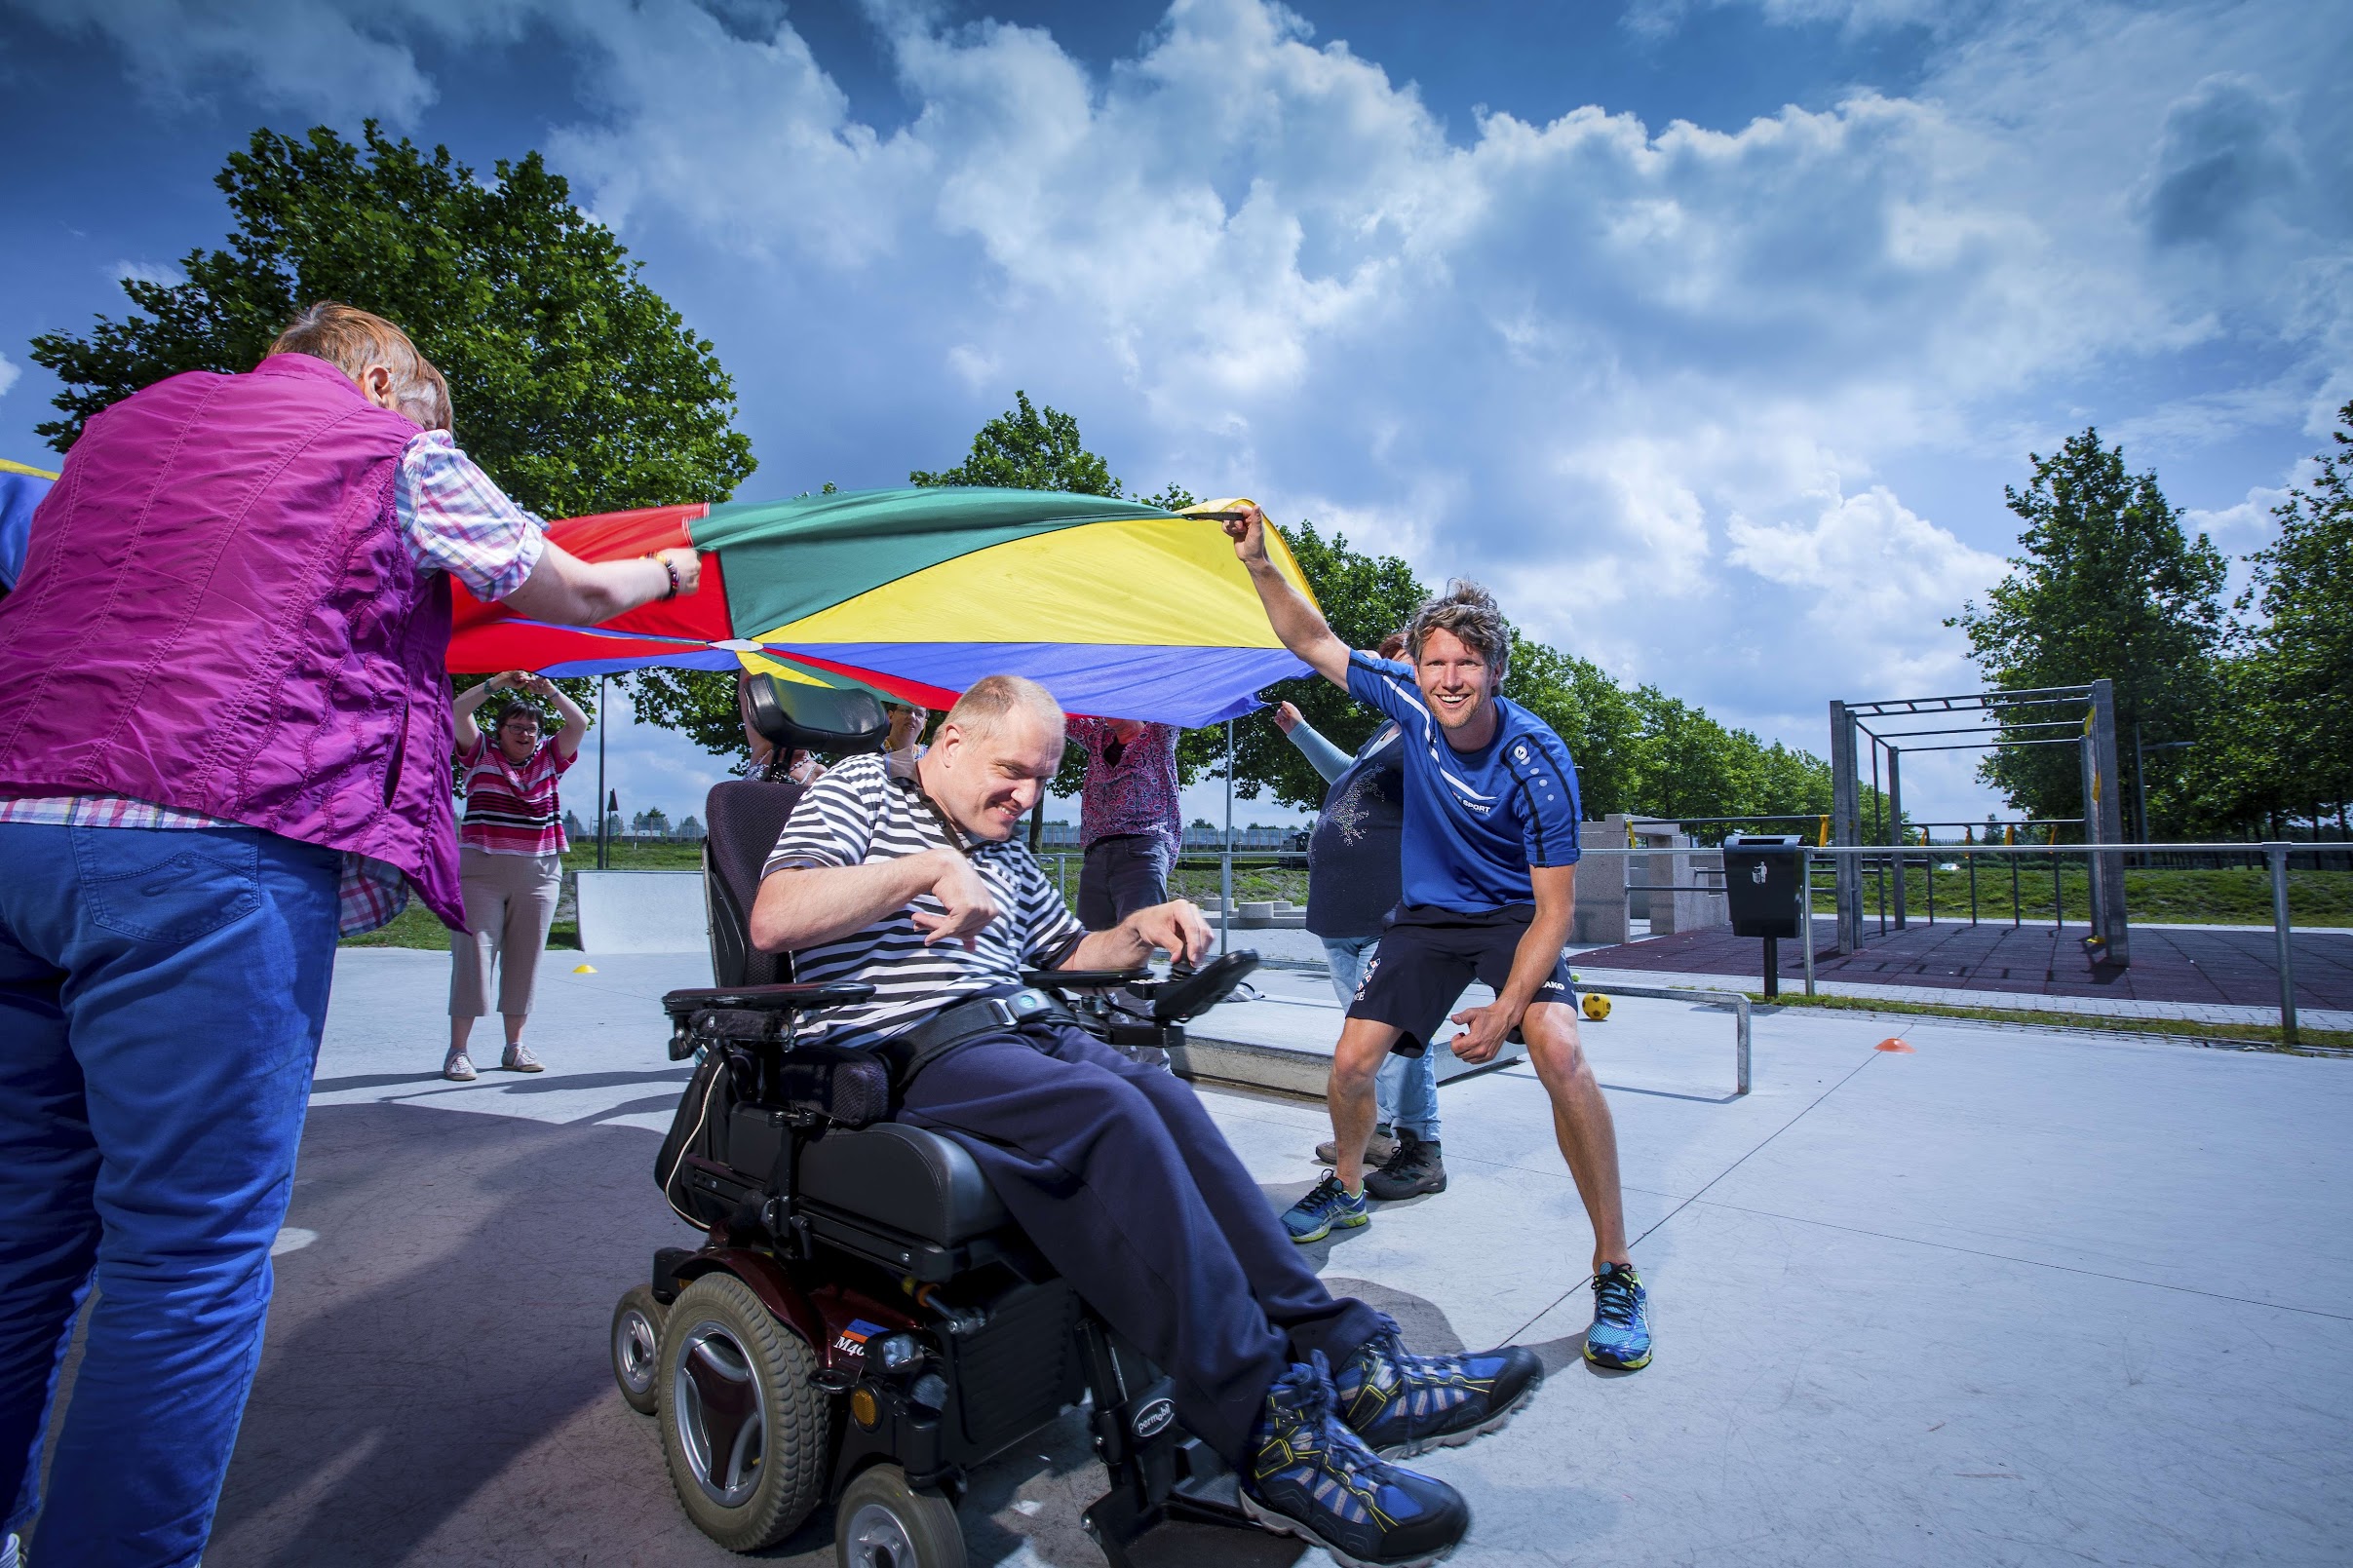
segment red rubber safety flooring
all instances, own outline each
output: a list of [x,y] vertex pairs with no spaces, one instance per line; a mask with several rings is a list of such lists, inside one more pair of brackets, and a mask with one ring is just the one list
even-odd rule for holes
[[[2137,929],[2130,934],[2131,967],[2091,964],[2081,943],[2088,928],[1912,920],[1905,931],[1879,935],[1875,920],[1868,923],[1863,949],[1849,956],[1836,953],[1832,921],[1816,919],[1816,977],[1865,983],[2140,1001],[2276,1007],[2280,1001],[2275,937],[2269,927],[2229,930]],[[1575,954],[1579,968],[1698,973],[1762,978],[1762,942],[1719,929],[1649,938]],[[2291,961],[2298,1007],[2353,1010],[2353,936],[2292,932]],[[1779,969],[1784,983],[1803,977],[1803,954],[1796,940],[1781,942]]]

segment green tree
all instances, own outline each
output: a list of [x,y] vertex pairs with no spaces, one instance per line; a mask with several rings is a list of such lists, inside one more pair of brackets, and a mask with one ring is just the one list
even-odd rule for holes
[[438,146],[429,157],[407,140],[390,141],[368,121],[359,146],[322,126],[300,138],[258,130],[216,178],[236,224],[223,249],[188,252],[182,283],[122,282],[135,312],[119,321],[100,317],[87,338],[60,331],[35,337],[30,355],[66,384],[55,401],[66,417],[38,428],[62,452],[90,415],[149,383],[179,371],[250,369],[299,305],[330,297],[370,310],[400,325],[449,380],[460,442],[508,494],[534,511],[558,516],[726,497],[754,467],[749,439],[733,428],[734,392],[712,348],[649,287],[614,236],[572,205],[567,184],[534,154],[497,164],[485,182]]
[[1017,408],[986,422],[976,436],[965,461],[939,472],[910,471],[908,482],[920,486],[974,486],[1051,490],[1112,497],[1123,495],[1122,481],[1109,474],[1105,459],[1085,448],[1075,417],[1051,406],[1034,407],[1024,391],[1017,390]]
[[[2128,474],[2121,446],[2102,447],[2096,429],[2087,429],[2051,457],[2029,454],[2034,474],[2025,491],[2005,486],[2008,508],[2026,523],[2009,576],[1946,623],[1964,630],[1986,683],[1996,688],[2044,688],[2087,683],[2103,676],[2113,680],[2120,741],[2128,751],[2136,723],[2149,740],[2183,738],[2200,723],[2214,696],[2225,565],[2205,535],[2188,536],[2153,473]],[[2001,789],[2014,808],[2044,818],[2075,818],[2083,806],[2078,757],[2071,746],[2017,746],[1996,751],[1981,765],[1981,776]],[[2150,759],[2151,814],[2176,815],[2173,765]],[[2054,731],[2005,730],[2017,740],[2048,739]],[[2025,710],[2012,725],[2051,716],[2050,710]]]
[[2318,455],[2319,473],[2309,487],[2295,487],[2273,513],[2280,530],[2270,545],[2249,557],[2255,579],[2236,608],[2259,612],[2260,623],[2242,631],[2222,672],[2223,694],[2183,768],[2192,811],[2201,824],[2218,828],[2249,826],[2276,818],[2322,817],[2353,800],[2353,401],[2339,410],[2334,450]]
[[[460,444],[512,498],[546,516],[570,516],[726,497],[754,467],[749,439],[733,428],[734,392],[712,348],[649,287],[609,231],[583,215],[537,153],[498,163],[486,183],[438,146],[429,157],[407,140],[388,141],[370,120],[358,146],[323,126],[298,138],[261,129],[216,176],[235,224],[222,249],[190,250],[180,284],[124,280],[134,311],[120,321],[100,316],[86,338],[59,330],[34,338],[30,356],[65,383],[55,401],[65,416],[36,428],[63,452],[91,415],[144,386],[180,371],[250,369],[301,304],[336,298],[399,324],[448,379]],[[565,680],[565,689],[594,713],[596,681]]]

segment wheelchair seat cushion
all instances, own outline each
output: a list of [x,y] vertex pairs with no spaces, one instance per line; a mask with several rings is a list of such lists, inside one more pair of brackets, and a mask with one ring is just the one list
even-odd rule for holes
[[858,1130],[836,1127],[803,1147],[798,1169],[799,1195],[805,1200],[937,1244],[955,1245],[1007,1225],[1009,1216],[969,1153],[951,1139],[924,1128],[883,1122]]

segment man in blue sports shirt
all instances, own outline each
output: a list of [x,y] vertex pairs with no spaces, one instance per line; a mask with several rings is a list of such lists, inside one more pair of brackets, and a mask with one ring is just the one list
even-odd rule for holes
[[1651,1359],[1646,1295],[1627,1251],[1613,1120],[1579,1043],[1575,1002],[1562,953],[1572,921],[1579,810],[1574,765],[1562,741],[1536,716],[1498,695],[1508,663],[1509,629],[1489,593],[1460,582],[1414,613],[1402,665],[1350,649],[1266,557],[1263,514],[1248,504],[1224,525],[1283,644],[1327,679],[1397,721],[1407,738],[1402,896],[1350,1007],[1337,1047],[1328,1093],[1338,1156],[1335,1170],[1283,1218],[1299,1243],[1369,1222],[1361,1157],[1374,1125],[1374,1078],[1389,1051],[1424,1052],[1473,977],[1494,989],[1496,1001],[1451,1013],[1453,1053],[1471,1064],[1491,1060],[1516,1027],[1552,1103],[1555,1134],[1586,1208],[1594,1235],[1596,1316],[1583,1352],[1594,1364],[1634,1370]]

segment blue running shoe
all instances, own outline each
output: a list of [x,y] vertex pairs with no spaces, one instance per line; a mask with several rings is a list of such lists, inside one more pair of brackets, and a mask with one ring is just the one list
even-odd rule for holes
[[1364,1343],[1336,1373],[1333,1384],[1343,1421],[1382,1458],[1405,1458],[1438,1447],[1458,1446],[1502,1428],[1543,1381],[1542,1363],[1533,1352],[1517,1346],[1483,1353],[1424,1358],[1405,1350],[1397,1323],[1383,1315],[1381,1330]]
[[1294,1365],[1272,1385],[1252,1439],[1253,1455],[1239,1492],[1244,1511],[1263,1528],[1299,1538],[1323,1549],[1346,1568],[1423,1568],[1446,1557],[1461,1540],[1470,1522],[1468,1506],[1450,1486],[1376,1458],[1337,1415],[1329,1363],[1319,1351],[1308,1365]]
[[1647,1366],[1652,1357],[1646,1291],[1631,1264],[1608,1264],[1595,1278],[1596,1315],[1585,1343],[1584,1359],[1598,1366],[1629,1370]]
[[1282,1215],[1283,1226],[1293,1242],[1304,1245],[1324,1239],[1334,1229],[1357,1228],[1369,1222],[1370,1208],[1362,1193],[1349,1195],[1333,1171],[1327,1171],[1322,1182]]

